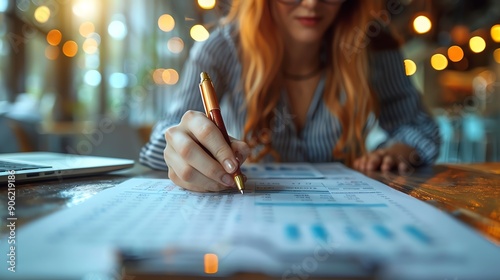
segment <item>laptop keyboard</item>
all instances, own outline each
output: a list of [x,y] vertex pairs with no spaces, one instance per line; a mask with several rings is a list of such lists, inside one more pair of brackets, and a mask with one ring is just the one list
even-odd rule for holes
[[11,162],[7,161],[0,161],[0,172],[10,171],[12,170],[17,171],[34,169],[43,168],[49,168],[52,166],[47,166],[28,164]]

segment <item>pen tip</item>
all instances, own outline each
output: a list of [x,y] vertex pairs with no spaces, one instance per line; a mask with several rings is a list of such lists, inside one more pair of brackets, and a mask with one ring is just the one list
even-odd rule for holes
[[241,194],[245,194],[244,193],[243,191],[245,187],[244,184],[243,177],[240,175],[236,175],[234,178],[235,182],[237,187],[241,193]]

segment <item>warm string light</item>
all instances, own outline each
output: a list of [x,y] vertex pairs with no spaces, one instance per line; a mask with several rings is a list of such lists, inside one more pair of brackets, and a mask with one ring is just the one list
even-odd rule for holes
[[80,35],[86,38],[91,34],[95,32],[95,27],[93,23],[88,21],[83,23],[82,23],[79,28],[79,31]]
[[[469,49],[474,53],[479,54],[486,50],[487,46],[486,33],[484,30],[475,31],[476,35],[471,36],[467,27],[459,25],[453,28],[450,33],[452,40],[456,43],[460,45],[468,44]],[[449,47],[447,51],[448,59],[453,62],[455,62],[454,66],[459,70],[466,70],[468,67],[468,61],[462,48],[458,45],[454,45]],[[445,69],[448,65],[447,59],[440,54],[435,54],[431,59],[431,64],[434,69],[439,70]],[[500,43],[500,24],[495,24],[490,29],[490,35],[493,42]],[[493,59],[496,63],[500,63],[500,49],[498,48],[493,51]]]
[[500,24],[496,24],[490,29],[490,33],[491,37],[494,42],[500,43]]
[[155,70],[154,70],[152,75],[154,83],[158,85],[176,85],[179,80],[179,75],[177,71],[173,69],[166,69],[160,68]]
[[174,18],[170,15],[169,14],[165,14],[161,16],[160,16],[158,20],[158,26],[161,30],[165,32],[169,32],[173,30],[175,26],[175,22]]
[[[431,65],[434,69],[439,71],[448,68],[448,60],[455,63],[454,65],[462,69],[469,64],[468,63],[464,51],[459,45],[463,45],[467,44],[473,53],[481,53],[486,49],[487,43],[483,36],[471,36],[468,27],[461,25],[456,25],[450,32],[451,39],[457,44],[449,47],[447,51],[447,57],[439,52],[435,54],[430,58]],[[432,29],[433,23],[429,16],[421,14],[414,17],[413,24],[414,31],[418,34],[426,34]],[[495,42],[500,43],[500,24],[496,24],[491,27],[490,32],[491,39]],[[413,75],[416,71],[416,64],[411,60],[408,59],[404,61],[406,73],[409,76]],[[500,60],[500,53],[499,49],[496,49],[493,54],[493,59],[498,63]]]
[[423,34],[427,33],[431,30],[432,26],[432,23],[428,16],[423,15],[419,15],[414,19],[413,24],[414,30],[419,34]]
[[209,10],[214,8],[216,4],[216,0],[198,0],[198,5],[203,9]]
[[182,39],[178,37],[174,37],[170,39],[169,39],[167,43],[167,47],[172,53],[177,54],[183,51],[184,47],[184,43]]
[[76,42],[74,41],[68,41],[64,43],[62,51],[64,52],[62,53],[68,57],[75,57],[78,51],[78,46]]
[[204,26],[198,24],[196,25],[195,25],[191,28],[190,33],[191,37],[196,41],[200,41],[198,42],[204,41],[208,39],[210,34]]
[[47,35],[47,40],[48,44],[52,46],[56,46],[59,45],[62,39],[62,32],[56,29],[52,29],[54,30],[49,31]]
[[431,58],[431,66],[436,70],[440,71],[445,69],[448,65],[448,61],[446,57],[442,54],[434,54]]
[[[60,30],[54,29],[47,34],[47,42],[49,45],[46,49],[45,54],[48,59],[55,60],[59,57],[59,52],[70,58],[77,56],[80,47],[76,41],[70,40],[61,45],[61,49],[57,48],[61,43],[63,36]],[[85,38],[81,46],[83,53],[90,55],[97,53],[100,42],[100,36],[95,32],[96,28],[93,22],[89,21],[82,22],[78,29],[79,34]],[[173,69],[158,69],[154,71],[153,79],[156,84],[163,85],[173,85],[177,83],[179,79],[179,73]],[[193,40],[198,41],[203,41],[209,39],[210,33],[203,25],[197,24],[190,29],[190,35]],[[175,19],[170,14],[164,14],[158,18],[158,27],[165,32],[170,32],[176,27]],[[95,10],[95,3],[87,3],[80,0],[73,6],[73,12],[77,15],[83,18],[87,18],[88,11]],[[172,37],[167,42],[167,47],[169,51],[175,54],[181,53],[184,49],[184,41],[178,37]],[[50,9],[45,6],[40,6],[35,12],[35,19],[41,23],[47,22],[51,18]],[[109,35],[116,39],[121,39],[126,32],[120,32],[118,35],[118,31],[125,30],[121,24],[120,26],[113,21],[108,28]],[[216,0],[199,0],[198,3],[201,8],[206,9],[213,9],[216,5]],[[95,77],[89,73],[89,77]],[[98,79],[90,79],[89,80],[95,81]],[[92,85],[97,83],[88,83]]]
[[407,76],[411,76],[416,73],[417,69],[416,63],[413,60],[409,59],[405,59],[404,62],[406,74]]
[[498,48],[493,52],[493,56],[496,63],[500,64],[500,48]]
[[461,47],[455,45],[448,48],[447,55],[448,53],[448,58],[453,62],[457,62],[461,61],[464,57],[464,52]]
[[469,46],[471,50],[475,53],[480,53],[484,51],[486,47],[486,43],[484,39],[480,36],[473,36],[469,41]]

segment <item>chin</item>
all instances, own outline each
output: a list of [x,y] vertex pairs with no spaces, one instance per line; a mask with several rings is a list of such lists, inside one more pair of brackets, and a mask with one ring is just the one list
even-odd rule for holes
[[310,44],[316,43],[321,41],[323,38],[323,36],[322,35],[314,34],[304,34],[301,36],[294,36],[295,41],[299,43]]

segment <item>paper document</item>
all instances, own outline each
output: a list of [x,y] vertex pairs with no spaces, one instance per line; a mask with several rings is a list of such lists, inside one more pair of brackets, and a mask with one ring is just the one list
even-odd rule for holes
[[203,256],[210,253],[218,256],[219,267],[217,276],[243,271],[268,273],[289,279],[298,278],[297,266],[302,275],[356,275],[358,267],[349,260],[375,264],[377,276],[383,279],[493,279],[500,274],[500,249],[470,229],[433,207],[335,163],[330,170],[338,170],[337,175],[329,174],[327,166],[319,169],[326,179],[252,179],[247,182],[244,196],[237,192],[211,193],[195,193],[184,190],[166,179],[131,179],[113,188],[105,190],[81,204],[39,220],[21,229],[19,234],[26,244],[44,244],[49,248],[53,247],[81,245],[111,247],[124,254],[145,257],[159,256],[166,271],[185,272],[203,274]]
[[324,178],[323,174],[316,169],[312,164],[306,163],[282,163],[278,164],[274,163],[265,163],[263,164],[245,164],[241,166],[241,170],[249,179],[268,178],[277,178],[288,179],[292,178],[301,179],[311,179]]

